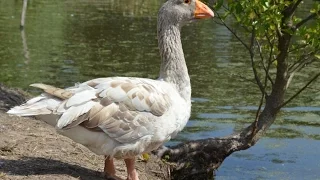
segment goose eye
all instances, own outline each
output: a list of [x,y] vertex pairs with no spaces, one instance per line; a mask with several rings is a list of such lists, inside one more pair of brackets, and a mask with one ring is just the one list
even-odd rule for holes
[[184,0],[184,3],[189,4],[191,3],[191,0]]

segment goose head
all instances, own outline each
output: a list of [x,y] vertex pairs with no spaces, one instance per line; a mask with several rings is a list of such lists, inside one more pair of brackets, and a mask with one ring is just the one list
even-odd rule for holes
[[212,10],[206,5],[200,1],[198,0],[169,0],[160,8],[158,16],[159,17],[159,21],[166,22],[165,24],[168,24],[177,25],[180,27],[185,24],[189,22],[193,21],[197,19],[211,18],[215,16]]

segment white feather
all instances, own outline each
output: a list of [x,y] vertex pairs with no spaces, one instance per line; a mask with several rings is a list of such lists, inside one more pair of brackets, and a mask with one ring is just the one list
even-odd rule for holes
[[58,113],[64,113],[67,109],[66,104],[67,100],[64,101],[60,104],[59,105],[56,111]]
[[39,96],[38,96],[27,101],[26,104],[32,104],[37,102],[47,97],[43,96],[45,95],[41,95]]
[[53,99],[49,99],[45,100],[46,106],[46,108],[50,110],[55,111],[61,103],[62,101],[60,99],[52,98]]
[[107,82],[103,82],[98,84],[95,88],[97,89],[104,90],[110,88],[110,84],[107,80]]
[[88,101],[92,99],[93,99],[97,98],[95,94],[97,93],[93,90],[84,90],[84,91],[77,93],[71,97],[71,98],[67,100],[66,105],[66,107],[69,107],[78,105]]
[[118,86],[115,88],[109,88],[106,95],[107,97],[116,102],[120,102],[125,100],[127,97],[128,99],[127,94],[121,87],[122,86]]
[[58,121],[57,126],[58,129],[61,129],[71,123],[72,123],[72,121],[76,119],[83,114],[88,112],[88,111],[97,103],[93,101],[89,101],[85,103],[78,106],[73,106],[71,107],[64,113],[63,114]]
[[6,113],[19,116],[32,116],[44,114],[49,114],[53,111],[51,111],[46,108],[35,108],[31,109],[21,106],[17,106],[11,109]]
[[50,99],[45,99],[47,98],[46,95],[43,95],[36,97],[28,101],[24,104],[20,106],[17,106],[8,111],[9,114],[13,114],[21,116],[31,116],[45,114],[50,114],[54,110],[57,108],[61,101],[58,99],[54,98]]
[[138,97],[136,97],[132,99],[132,103],[134,106],[138,111],[145,111],[146,110],[144,106],[143,108],[143,104],[142,106],[141,101]]

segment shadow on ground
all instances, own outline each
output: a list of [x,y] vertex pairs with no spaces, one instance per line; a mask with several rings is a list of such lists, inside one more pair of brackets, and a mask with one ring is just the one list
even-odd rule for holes
[[97,171],[92,170],[82,167],[78,165],[70,164],[63,162],[55,160],[38,157],[24,157],[17,160],[0,159],[0,172],[7,174],[23,176],[38,175],[58,174],[71,176],[78,179],[83,180],[96,180],[105,179],[102,173]]

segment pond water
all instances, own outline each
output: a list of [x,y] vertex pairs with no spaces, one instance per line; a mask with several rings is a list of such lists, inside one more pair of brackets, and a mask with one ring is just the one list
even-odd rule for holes
[[[29,1],[27,13],[25,33],[20,32],[19,27],[22,2],[15,0],[0,0],[0,82],[15,87],[21,88],[32,93],[40,93],[27,85],[36,82],[40,82],[62,87],[66,87],[92,78],[112,76],[131,76],[151,78],[157,78],[160,60],[158,52],[156,34],[156,18],[157,12],[163,1],[151,0],[147,1],[141,0],[132,1],[128,0],[107,1],[97,0],[92,1],[86,0],[74,1],[70,0],[60,1],[41,1],[37,0]],[[192,82],[192,91],[193,102],[191,119],[183,132],[168,144],[173,144],[186,140],[222,136],[238,131],[250,123],[254,118],[260,96],[257,87],[246,79],[252,78],[252,74],[248,55],[238,41],[223,27],[209,19],[183,27],[182,40],[185,54]],[[292,103],[288,107],[283,109],[275,123],[264,137],[253,147],[248,150],[235,153],[228,157],[217,172],[216,179],[320,179],[320,162],[319,158],[320,146],[320,82],[317,81]],[[291,92],[294,92],[306,82],[302,79],[310,77],[313,72],[318,71],[318,67],[312,67],[296,75]]]

